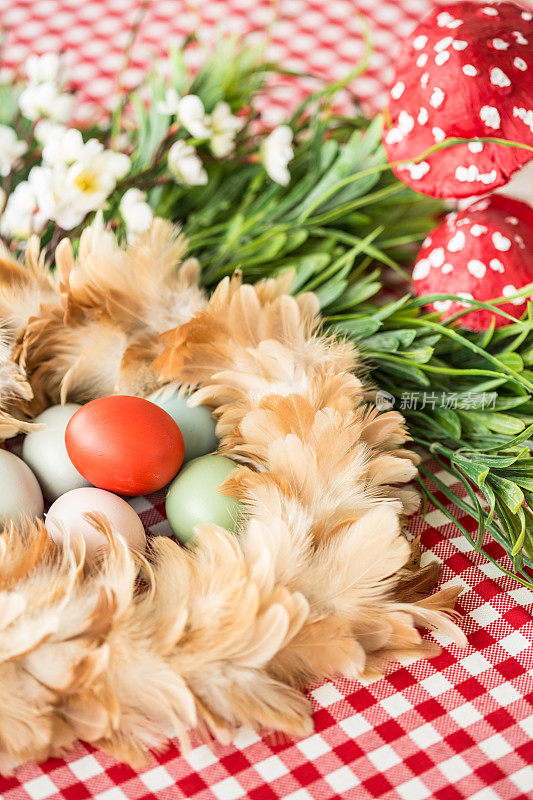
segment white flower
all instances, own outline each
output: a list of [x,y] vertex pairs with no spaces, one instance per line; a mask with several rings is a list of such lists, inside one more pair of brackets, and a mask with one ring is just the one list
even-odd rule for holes
[[276,182],[284,186],[288,184],[290,180],[290,173],[288,169],[288,164],[294,155],[292,147],[293,135],[292,129],[286,125],[280,125],[273,129],[264,141],[262,145],[262,160],[269,177]]
[[48,119],[43,119],[36,123],[34,130],[35,137],[40,144],[44,145],[55,138],[59,138],[64,134],[67,129],[61,124]]
[[50,52],[42,55],[32,54],[28,57],[25,63],[25,70],[30,83],[37,84],[37,83],[50,82],[62,84],[64,79],[64,60],[58,53]]
[[0,175],[4,177],[8,175],[19,159],[28,149],[26,142],[19,140],[14,130],[8,126],[0,124]]
[[141,234],[149,229],[153,219],[153,211],[146,201],[147,196],[145,192],[135,188],[130,188],[124,194],[120,202],[120,212],[126,225],[128,241],[132,241],[136,235]]
[[187,186],[204,185],[208,183],[208,177],[201,160],[192,146],[188,145],[182,140],[178,140],[171,147],[168,154],[168,165],[171,172],[179,183]]
[[114,191],[117,181],[124,177],[130,169],[130,158],[124,154],[106,150],[102,144],[93,138],[84,143],[80,133],[74,129],[67,129],[58,140],[49,140],[43,149],[43,165],[32,168],[28,180],[35,192],[39,206],[49,219],[55,220],[60,227],[66,230],[70,230],[80,224],[88,213],[103,208],[110,194]]
[[28,57],[25,66],[28,79],[28,84],[19,97],[19,107],[23,116],[31,120],[35,120],[43,117],[48,118],[61,122],[65,122],[71,118],[74,104],[74,97],[70,94],[63,92],[64,76],[63,72],[64,58],[54,53],[48,53],[41,56],[33,54]]
[[159,113],[172,116],[177,115],[178,111],[180,98],[175,88],[171,87],[166,90],[165,100],[156,102],[156,109]]
[[28,239],[32,233],[41,233],[47,221],[46,214],[40,209],[35,191],[29,182],[24,181],[17,185],[14,191],[10,194],[4,211],[0,219],[0,231],[3,235],[23,240]]
[[63,93],[55,83],[49,81],[36,84],[30,84],[24,89],[19,98],[19,107],[23,116],[30,120],[34,120],[45,117],[61,122],[67,122],[72,116],[74,105],[74,97],[67,93]]
[[216,157],[221,158],[228,156],[233,152],[235,146],[234,142],[236,133],[242,129],[244,125],[244,121],[231,113],[230,106],[225,102],[221,101],[216,106],[210,118],[211,130],[211,135],[210,146],[213,153]]
[[[54,135],[47,136],[43,150],[43,162],[50,165],[59,164],[71,164],[81,158],[85,146],[83,140],[81,132],[76,129],[57,126],[58,129]],[[97,149],[99,154],[103,149],[103,145],[95,140],[88,140],[100,145]],[[42,121],[35,127],[37,128],[43,124],[54,124],[47,121]],[[94,145],[91,146],[94,153]]]
[[177,109],[177,116],[179,121],[193,137],[200,139],[209,138],[211,134],[210,123],[209,117],[206,115],[204,106],[200,98],[195,95],[185,95],[179,99]]

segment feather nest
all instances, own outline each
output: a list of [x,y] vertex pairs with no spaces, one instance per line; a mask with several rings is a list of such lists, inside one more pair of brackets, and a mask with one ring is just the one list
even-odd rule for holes
[[221,282],[208,303],[198,286],[199,266],[190,258],[180,265],[186,243],[161,219],[133,245],[123,250],[99,218],[82,235],[77,259],[66,241],[57,248],[57,273],[51,274],[33,242],[24,268],[5,256],[0,261],[0,314],[6,328],[0,346],[0,433],[6,436],[32,423],[11,419],[10,408],[33,413],[56,401],[89,399],[118,391],[144,395],[170,380],[214,410],[222,451],[240,463],[221,489],[241,500],[246,510],[238,538],[212,524],[197,530],[197,545],[188,550],[163,537],[152,539],[146,559],[134,555],[104,517],[92,515],[89,522],[110,540],[110,553],[94,566],[85,565],[82,540],[65,552],[51,544],[40,521],[7,527],[0,539],[0,770],[7,774],[24,761],[59,755],[81,738],[138,767],[173,734],[188,748],[188,730],[195,727],[203,738],[227,742],[241,725],[305,736],[312,728],[310,707],[300,689],[325,676],[376,677],[395,657],[431,656],[438,646],[422,639],[417,626],[442,631],[462,646],[467,642],[453,619],[457,590],[431,591],[439,576],[438,564],[420,567],[417,543],[409,544],[402,531],[403,517],[417,507],[416,493],[406,486],[416,473],[417,456],[406,448],[409,439],[402,416],[396,412],[380,413],[366,402],[368,391],[357,376],[358,356],[351,344],[323,333],[314,295],[287,296],[290,275],[253,286],[243,285],[239,275]]

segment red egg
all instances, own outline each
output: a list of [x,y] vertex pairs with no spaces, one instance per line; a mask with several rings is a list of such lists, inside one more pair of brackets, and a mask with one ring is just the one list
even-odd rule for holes
[[95,486],[122,495],[140,495],[154,492],[169,483],[181,467],[184,456],[184,446],[182,434],[178,426],[168,413],[155,404],[138,397],[116,395],[93,400],[78,410],[69,421],[65,434],[65,442],[68,454],[74,466],[83,477]]

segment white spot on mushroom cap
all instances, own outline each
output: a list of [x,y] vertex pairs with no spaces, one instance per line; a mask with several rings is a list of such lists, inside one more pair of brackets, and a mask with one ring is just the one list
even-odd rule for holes
[[399,114],[397,126],[392,128],[387,132],[386,141],[389,144],[396,144],[402,141],[414,128],[415,122],[412,116],[407,111],[403,110]]
[[516,234],[514,237],[514,239],[517,243],[521,249],[525,249],[526,246],[524,241],[522,237],[520,235]]
[[428,41],[428,37],[425,35],[419,35],[414,39],[413,44],[413,46],[415,50],[422,50],[426,45]]
[[385,138],[386,142],[391,145],[396,144],[402,142],[404,138],[403,134],[399,131],[397,127],[393,127],[388,130]]
[[491,269],[495,271],[500,273],[504,273],[505,272],[505,268],[503,264],[499,259],[495,258],[494,258],[490,260],[489,265]]
[[437,268],[442,266],[445,262],[445,252],[443,247],[439,247],[432,250],[429,254],[427,258],[431,266]]
[[458,27],[463,24],[463,20],[455,18],[448,12],[441,12],[437,17],[437,25],[440,27],[445,27],[450,29],[454,29]]
[[467,167],[462,165],[456,167],[455,176],[458,181],[468,183],[479,182],[485,185],[489,185],[495,182],[497,178],[497,172],[495,168],[488,173],[481,173],[476,165],[471,165]]
[[470,230],[471,235],[475,237],[478,237],[488,232],[488,228],[486,226],[479,224],[473,224]]
[[399,129],[403,134],[407,134],[411,132],[414,128],[415,123],[413,118],[407,111],[403,110],[399,113],[398,124]]
[[494,246],[497,250],[502,252],[506,252],[510,249],[512,245],[511,240],[505,237],[501,232],[497,231],[492,234],[492,239]]
[[433,303],[434,310],[440,313],[444,312],[450,309],[453,301],[449,299],[444,300],[438,300]]
[[498,10],[490,6],[487,6],[482,9],[483,13],[489,16],[498,16]]
[[454,268],[452,264],[451,264],[447,262],[442,266],[441,270],[442,274],[446,275],[453,271]]
[[434,49],[437,53],[441,52],[446,49],[452,44],[453,40],[453,36],[447,36],[440,40],[434,45]]
[[425,107],[421,107],[418,116],[417,120],[420,125],[426,125],[429,119],[429,115],[428,111]]
[[464,249],[466,242],[466,237],[464,231],[457,231],[447,244],[448,251],[456,253],[461,251]]
[[471,303],[465,301],[469,300],[473,300],[474,299],[473,295],[467,292],[456,292],[457,296],[462,297],[465,302],[458,303],[462,306],[465,307],[470,307]]
[[414,267],[412,275],[413,280],[421,280],[426,278],[429,274],[431,269],[431,265],[427,259],[421,259],[417,261]]
[[429,82],[429,74],[430,73],[426,72],[421,76],[420,83],[422,87],[422,88],[426,88]]
[[413,164],[410,169],[410,174],[412,179],[418,180],[425,176],[430,170],[430,166],[428,162],[423,161],[418,164]]
[[432,95],[430,99],[430,105],[435,109],[439,108],[442,104],[445,98],[445,94],[441,88],[435,87],[433,91]]
[[448,12],[441,12],[437,17],[437,25],[440,27],[446,27],[450,21],[454,19],[452,15]]
[[438,53],[436,57],[435,58],[435,63],[437,66],[441,66],[446,63],[449,59],[450,58],[450,54],[447,50],[442,52]]
[[492,40],[492,42],[493,47],[497,50],[507,50],[510,46],[510,44],[504,40],[500,38],[496,38]]
[[513,116],[518,118],[522,120],[530,129],[533,134],[533,110],[527,110],[523,107],[513,107]]
[[475,154],[483,151],[485,145],[481,142],[471,142],[467,144],[469,151]]
[[505,218],[505,220],[508,224],[515,225],[515,226],[519,224],[519,219],[513,216],[509,216]]
[[413,180],[419,180],[425,176],[429,172],[431,168],[428,162],[424,161],[417,164],[413,162],[409,162],[398,166],[398,170],[403,171],[409,171],[410,175]]
[[477,76],[478,72],[478,71],[475,66],[474,66],[470,64],[466,64],[462,66],[462,71],[466,76],[473,77]]
[[470,274],[474,277],[479,278],[483,278],[486,272],[486,267],[484,263],[476,259],[471,259],[467,264],[467,269]]
[[526,45],[530,42],[529,41],[520,31],[513,31],[512,34],[515,38],[518,44],[522,45]]
[[533,14],[527,11],[523,11],[521,14],[522,19],[526,20],[524,21],[529,21],[533,20]]
[[417,67],[423,68],[426,64],[428,60],[428,54],[426,53],[421,53],[418,57],[416,63]]
[[481,108],[480,113],[480,119],[484,122],[486,126],[496,130],[500,128],[501,122],[500,113],[499,115],[498,109],[493,106],[486,105]]
[[432,133],[434,137],[436,143],[439,143],[445,140],[446,136],[445,132],[439,127],[433,127],[432,129]]
[[393,99],[399,99],[403,94],[405,90],[405,82],[399,81],[391,88],[391,95]]
[[492,84],[501,88],[505,88],[511,85],[511,81],[504,71],[498,67],[491,68],[490,79]]
[[[504,286],[501,294],[505,297],[511,297],[517,293],[518,289],[514,285],[510,284]],[[522,297],[518,298],[514,298],[509,301],[514,305],[521,305],[525,303],[526,299]]]
[[468,42],[463,40],[454,40],[452,44],[453,49],[457,51],[461,51],[467,48],[468,46]]
[[513,62],[514,66],[518,69],[522,71],[526,71],[528,67],[526,62],[523,58],[519,57],[516,57]]

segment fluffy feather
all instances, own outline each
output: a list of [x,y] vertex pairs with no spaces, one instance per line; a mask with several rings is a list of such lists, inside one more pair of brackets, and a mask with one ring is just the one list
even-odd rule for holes
[[187,244],[169,223],[161,219],[155,219],[150,230],[124,249],[120,247],[113,233],[105,229],[102,217],[97,215],[95,222],[82,233],[78,257],[74,258],[71,243],[65,238],[56,249],[56,271],[53,276],[38,251],[37,241],[33,241],[29,250],[26,269],[11,260],[0,267],[0,316],[10,328],[14,341],[13,358],[30,385],[29,395],[21,395],[20,407],[27,413],[35,415],[51,404],[69,400],[81,402],[116,392],[145,396],[155,389],[159,383],[150,365],[162,349],[158,339],[159,334],[186,321],[205,304],[204,292],[199,288],[199,264],[192,258],[179,265]]
[[[170,731],[187,747],[187,728],[199,726],[226,741],[235,727],[244,723],[300,735],[310,730],[309,705],[300,694],[268,673],[263,666],[297,634],[307,614],[307,603],[300,594],[272,587],[257,579],[233,536],[212,525],[202,529],[198,549],[188,552],[166,538],[152,542],[152,565],[137,564],[122,538],[112,531],[105,519],[95,514],[92,523],[110,539],[111,554],[95,568],[83,570],[83,549],[60,551],[50,543],[42,523],[28,523],[5,531],[0,541],[3,559],[0,574],[0,693],[4,708],[0,722],[0,769],[6,774],[26,760],[58,756],[79,737],[139,767],[146,759],[146,751],[161,747]],[[139,568],[149,588],[139,593],[135,586]]]

